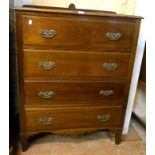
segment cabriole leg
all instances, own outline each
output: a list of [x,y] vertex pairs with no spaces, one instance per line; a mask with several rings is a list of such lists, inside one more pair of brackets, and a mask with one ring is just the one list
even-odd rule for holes
[[20,138],[22,147],[22,151],[26,151],[28,147],[28,139],[27,135],[20,135]]
[[116,130],[115,133],[115,143],[116,145],[120,144],[122,132],[122,130]]

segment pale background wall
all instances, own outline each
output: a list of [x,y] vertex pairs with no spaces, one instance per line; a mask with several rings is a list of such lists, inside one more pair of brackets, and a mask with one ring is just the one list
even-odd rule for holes
[[75,4],[77,8],[94,9],[103,10],[116,11],[118,13],[132,14],[134,13],[135,5],[136,0],[88,0],[90,1],[86,0],[32,0],[32,3],[38,5],[58,6],[65,7],[69,7],[67,6],[71,3],[73,3]]
[[[14,7],[18,7],[18,6],[21,6],[25,4],[32,4],[32,0],[12,0],[12,1],[14,1]],[[11,0],[10,0],[11,1]]]
[[135,13],[133,14],[138,15],[140,15],[145,18],[141,21],[141,23],[140,32],[138,41],[137,50],[136,54],[134,67],[133,71],[132,80],[130,88],[128,103],[127,108],[125,119],[123,132],[124,134],[128,133],[130,123],[132,112],[135,97],[138,81],[138,80],[140,72],[141,65],[144,52],[144,47],[146,39],[147,28],[146,27],[146,20],[147,9],[145,9],[146,7],[146,1],[144,0],[137,0],[136,4]]
[[43,5],[49,6],[64,7],[68,7],[70,3],[74,3],[76,6],[76,8],[84,9],[90,9],[103,10],[114,11],[118,13],[125,14],[134,14],[135,7],[136,1],[137,0],[14,0],[15,4],[15,6],[21,6],[22,4],[26,4]]

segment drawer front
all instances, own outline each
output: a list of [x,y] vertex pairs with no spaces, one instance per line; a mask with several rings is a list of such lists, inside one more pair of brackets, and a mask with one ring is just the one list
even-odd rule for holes
[[78,128],[97,127],[106,127],[115,126],[119,127],[121,123],[122,108],[120,107],[92,107],[86,108],[73,108],[53,109],[27,109],[26,112],[26,126],[28,131],[45,131],[55,129],[65,129]]
[[24,55],[24,71],[25,79],[36,80],[34,79],[52,80],[56,79],[57,80],[79,80],[83,78],[84,79],[105,80],[117,80],[126,79],[128,74],[128,70],[130,58],[130,54],[126,53],[111,53],[104,54],[106,53],[84,52],[75,52],[56,51],[58,52],[52,51],[33,51],[25,50]]
[[101,49],[106,48],[119,48],[124,49],[122,48],[131,49],[135,25],[135,20],[127,19],[129,20],[118,18],[94,17],[83,16],[82,18],[77,16],[66,16],[62,17],[51,15],[51,17],[28,16],[24,15],[23,18],[23,43],[26,45],[47,45],[54,46],[58,48],[62,46],[67,47],[73,47],[78,48],[76,47],[99,48]]
[[103,105],[108,105],[108,100],[109,102],[114,101],[112,102],[122,101],[124,96],[125,82],[124,83],[114,82],[116,83],[96,82],[43,82],[45,83],[39,82],[28,82],[24,84],[26,85],[25,86],[26,104],[29,105],[34,106],[34,107],[38,105],[41,106],[61,106],[67,104],[73,105],[75,106],[79,106],[79,104],[84,104],[86,105],[91,102],[92,103],[96,104],[99,102],[103,103]]

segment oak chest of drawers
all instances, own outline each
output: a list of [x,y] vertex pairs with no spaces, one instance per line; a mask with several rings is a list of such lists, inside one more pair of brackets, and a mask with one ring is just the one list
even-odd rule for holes
[[30,136],[44,132],[64,134],[77,134],[104,129],[108,129],[115,132],[115,143],[118,144],[120,140],[127,103],[135,55],[141,17],[114,14],[101,11],[79,10],[62,9],[58,8],[26,6],[21,8],[17,8],[15,12],[16,16],[17,49],[18,61],[19,98],[20,108],[20,133],[23,150],[26,150],[28,142],[27,141]]

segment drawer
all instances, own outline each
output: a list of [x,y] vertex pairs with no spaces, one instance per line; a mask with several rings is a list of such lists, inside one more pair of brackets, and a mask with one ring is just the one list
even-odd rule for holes
[[100,103],[103,105],[108,105],[108,102],[115,102],[112,104],[119,104],[116,102],[122,102],[124,96],[125,82],[120,83],[118,82],[109,83],[103,82],[26,82],[25,85],[26,105],[35,107],[36,106],[61,106],[65,105],[78,106],[81,104],[86,105],[90,103],[96,104]]
[[119,18],[109,17],[108,18],[104,17],[92,17],[84,16],[82,17],[73,15],[61,17],[57,15],[46,16],[33,16],[23,15],[23,43],[26,45],[48,45],[59,48],[63,47],[82,48],[88,49],[95,48],[99,49],[108,48],[114,48],[129,49],[132,47],[132,43],[135,26],[135,20]]
[[127,78],[130,58],[130,54],[128,53],[103,53],[97,52],[99,53],[93,52],[75,52],[69,51],[71,52],[63,51],[50,51],[42,50],[38,51],[29,50],[25,50],[24,55],[24,71],[25,79],[36,80],[34,79],[52,80],[56,79],[57,80],[72,80],[91,79],[98,80],[96,79],[103,80],[123,80]]
[[114,126],[119,127],[121,123],[122,108],[120,107],[87,107],[83,108],[69,108],[57,109],[59,108],[51,109],[46,108],[40,109],[26,109],[26,125],[27,131],[46,131],[54,129],[68,129],[94,127],[110,127]]

